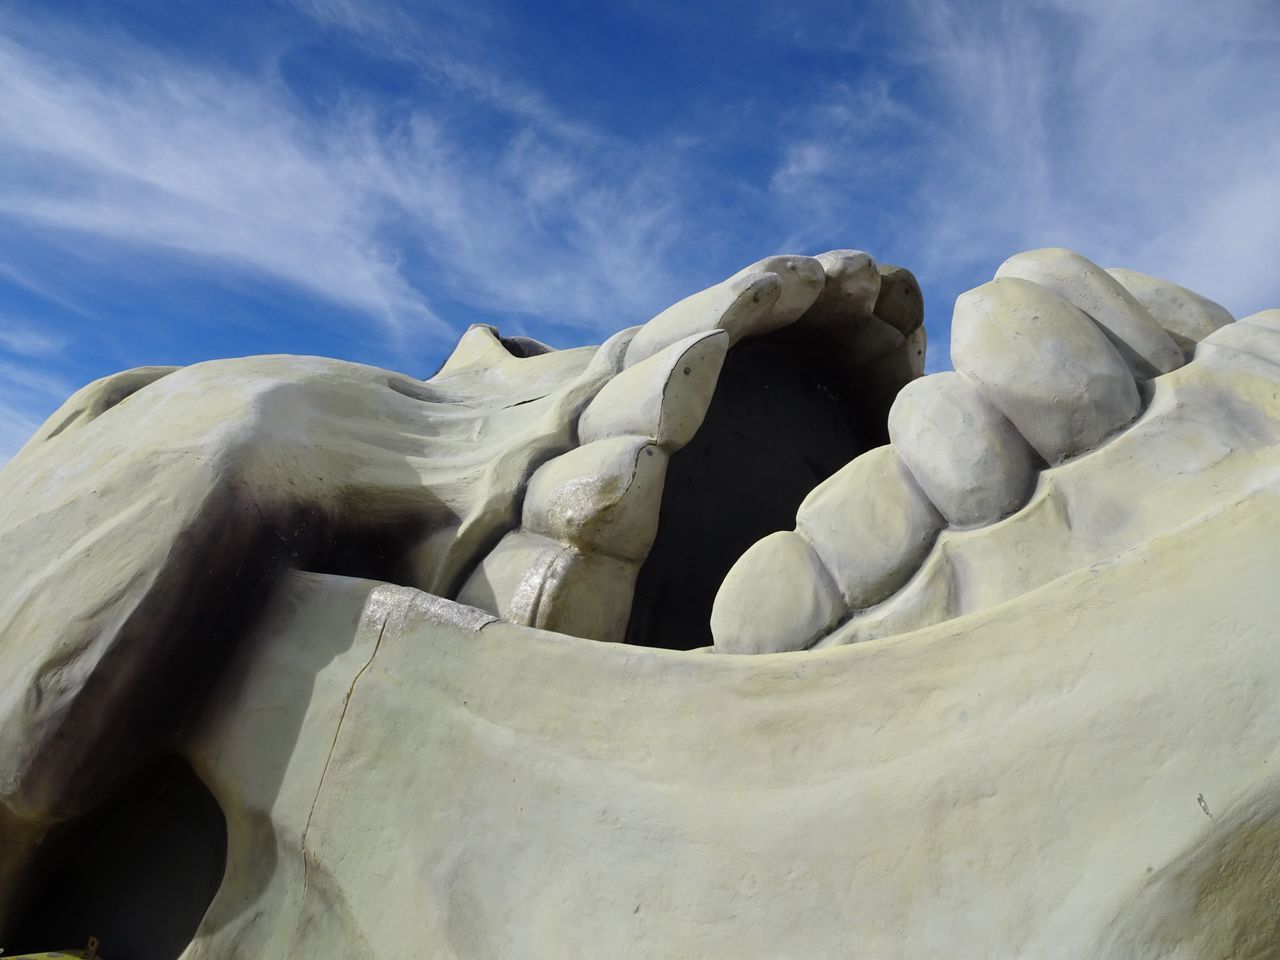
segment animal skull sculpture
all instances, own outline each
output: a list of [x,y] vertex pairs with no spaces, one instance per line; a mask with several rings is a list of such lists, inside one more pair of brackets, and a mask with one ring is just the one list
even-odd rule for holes
[[[54,414],[0,477],[0,936],[29,937],[109,914],[135,956],[232,957],[1159,957],[1280,956],[1280,675],[1273,545],[1280,518],[1280,309],[1242,319],[1176,285],[1051,248],[1017,255],[955,304],[952,372],[923,377],[923,305],[913,276],[856,251],[768,258],[596,347],[560,351],[476,325],[429,381],[329,359],[264,357],[130,371],[88,385]],[[53,903],[69,872],[82,879],[73,903]]]

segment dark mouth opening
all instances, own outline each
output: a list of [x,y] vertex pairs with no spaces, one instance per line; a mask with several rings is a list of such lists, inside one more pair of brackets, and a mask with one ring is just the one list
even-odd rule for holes
[[221,884],[227,857],[227,824],[215,798],[183,760],[172,756],[160,761],[97,811],[54,828],[44,842],[27,902],[12,940],[4,945],[16,953],[83,948],[91,935],[99,939],[104,956],[117,960],[175,960],[188,946]]
[[811,336],[803,339],[790,328],[736,345],[727,356],[705,421],[691,442],[672,456],[664,487],[657,538],[638,576],[626,642],[670,649],[694,649],[711,645],[710,620],[714,597],[730,567],[750,545],[771,532],[793,528],[797,508],[812,489],[861,453],[887,442],[886,406],[856,372],[841,368],[839,346]]

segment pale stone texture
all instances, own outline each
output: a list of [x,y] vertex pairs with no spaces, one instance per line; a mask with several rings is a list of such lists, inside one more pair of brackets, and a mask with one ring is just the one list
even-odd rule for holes
[[1173,283],[1132,270],[1120,268],[1108,268],[1106,272],[1118,281],[1151,315],[1169,334],[1185,353],[1215,330],[1233,322],[1231,314],[1222,306],[1192,291]]
[[1177,369],[1184,361],[1182,352],[1166,332],[1139,301],[1103,269],[1076,253],[1062,248],[1045,248],[1015,255],[1004,262],[995,274],[995,279],[1016,278],[1037,283],[1069,302],[1093,319],[1107,334],[1138,377],[1149,378]]
[[1017,428],[1042,458],[1052,464],[1087,451],[1133,420],[1141,408],[1136,385],[1122,359],[1096,325],[1084,313],[1039,285],[1019,278],[993,280],[961,295],[957,300],[952,325],[952,357],[956,370],[970,378],[984,394]]
[[779,531],[759,541],[746,551],[727,575],[716,598],[710,622],[718,651],[728,653],[767,653],[803,649],[830,630],[844,611],[839,591],[809,543],[793,531]]
[[[336,593],[354,607],[375,588],[359,581],[291,581],[279,596],[285,612],[248,643],[188,751],[228,812],[234,847],[222,889],[185,960],[301,955],[579,958],[892,956],[1125,960],[1217,956],[1220,945],[1270,931],[1280,749],[1280,660],[1274,656],[1271,549],[1255,533],[1280,526],[1277,494],[1263,490],[1237,507],[1148,542],[1099,571],[1081,568],[1027,598],[893,640],[785,656],[725,657],[594,644],[497,622],[486,624],[455,605],[427,606],[408,590],[378,596],[360,623],[288,619]],[[308,703],[289,697],[289,676],[328,663]],[[275,866],[264,872],[257,830],[268,822]],[[1162,586],[1153,603],[1152,570]]]
[[878,603],[907,581],[928,551],[944,520],[921,491],[891,446],[883,446],[862,455],[810,492],[797,512],[797,529],[813,546],[851,610]]
[[889,415],[888,428],[893,446],[925,493],[953,526],[969,526],[992,523],[1020,508],[1030,495],[1037,473],[1037,457],[1008,419],[986,401],[978,390],[958,373],[941,373],[909,383],[899,394]]
[[[50,825],[94,808],[141,764],[166,749],[190,761],[227,821],[227,870],[185,957],[1267,957],[1279,949],[1273,881],[1280,870],[1280,660],[1275,655],[1274,530],[1280,528],[1280,311],[1220,327],[1195,346],[1193,361],[1143,387],[1090,317],[1038,284],[1002,278],[962,297],[956,309],[956,365],[1052,465],[1021,510],[973,529],[939,531],[944,521],[892,446],[862,455],[814,489],[789,530],[760,539],[735,566],[714,612],[716,655],[602,643],[569,635],[620,639],[671,447],[690,431],[664,432],[667,392],[681,365],[660,362],[613,389],[622,410],[595,442],[577,447],[581,413],[622,371],[635,330],[598,348],[565,352],[473,327],[429,382],[336,361],[276,357],[124,373],[77,392],[0,475],[0,929],[32,889],[33,867]],[[894,432],[951,514],[998,501],[940,471],[921,439],[965,453],[963,464],[993,456],[1012,442],[955,374],[910,390]],[[808,329],[816,353],[860,341],[819,335],[797,292],[867,264],[848,253],[768,260],[781,308],[753,301],[756,336],[785,316],[794,335],[766,346],[796,350]],[[739,295],[757,280],[708,294],[723,315],[685,334],[732,341]],[[898,386],[909,335],[886,354],[843,358]],[[958,423],[929,429],[908,413],[951,398]],[[656,318],[652,356],[680,324]],[[823,328],[864,329],[853,308]]]

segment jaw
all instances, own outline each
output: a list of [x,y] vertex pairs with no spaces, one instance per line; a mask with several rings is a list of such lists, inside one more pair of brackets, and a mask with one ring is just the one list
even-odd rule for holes
[[[352,944],[372,956],[431,941],[449,956],[679,955],[842,956],[853,941],[866,955],[1096,957],[1214,956],[1222,943],[1249,943],[1261,956],[1276,947],[1271,891],[1280,825],[1280,751],[1272,539],[1280,524],[1280,329],[1269,314],[1207,336],[1190,363],[1146,386],[1142,416],[1096,448],[1040,473],[1026,504],[994,523],[944,529],[914,575],[887,602],[851,617],[806,651],[734,657],[600,642],[528,627],[406,588],[301,573],[288,582],[183,750],[224,807],[231,839],[226,876],[189,957],[224,956],[228,944],[258,955]],[[316,677],[308,703],[290,695],[282,671]],[[269,821],[276,866],[263,869],[260,835]],[[292,758],[278,778],[280,749]]]
[[[1276,670],[1268,545],[1256,534],[1280,523],[1275,485],[1092,569],[1077,570],[1011,602],[889,639],[787,655],[732,658],[594,642],[510,624],[410,589],[300,573],[287,583],[183,749],[227,813],[230,844],[225,880],[188,957],[269,955],[343,947],[372,957],[429,941],[446,956],[842,955],[852,940],[869,955],[1162,957],[1175,939],[1191,957],[1269,925],[1274,845],[1252,846],[1278,829]],[[300,676],[311,678],[307,700],[289,694]]]
[[952,326],[955,372],[920,378],[923,327],[918,287],[902,268],[879,268],[862,252],[771,258],[667,311],[613,347],[619,370],[579,415],[574,448],[533,471],[516,526],[476,565],[457,597],[512,622],[585,638],[737,654],[799,651],[892,636],[1011,600],[1072,572],[1109,559],[1251,491],[1270,477],[1270,453],[1280,439],[1271,389],[1280,328],[1271,311],[1234,324],[1224,309],[1178,286],[1130,271],[1105,271],[1067,250],[1048,249],[1012,257],[990,282],[959,298]]

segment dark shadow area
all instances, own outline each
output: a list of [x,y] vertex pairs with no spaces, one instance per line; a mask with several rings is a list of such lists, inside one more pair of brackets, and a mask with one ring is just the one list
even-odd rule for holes
[[693,649],[711,644],[710,613],[716,592],[731,566],[751,544],[769,533],[794,527],[796,508],[813,488],[863,451],[888,442],[884,422],[868,419],[847,380],[777,334],[742,343],[728,353],[709,412],[694,439],[671,458],[662,501],[658,536],[638,578],[627,638],[630,643],[673,649]]
[[94,814],[57,826],[47,839],[35,872],[36,880],[13,939],[4,945],[8,954],[83,947],[90,935],[100,938],[102,955],[110,960],[173,960],[187,947],[219,887],[226,864],[227,840],[225,818],[212,795],[184,761],[171,756],[158,762]]

